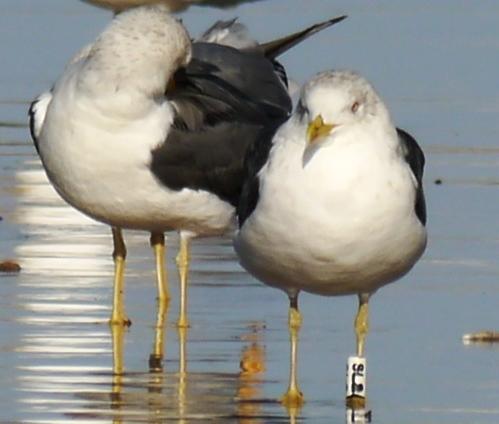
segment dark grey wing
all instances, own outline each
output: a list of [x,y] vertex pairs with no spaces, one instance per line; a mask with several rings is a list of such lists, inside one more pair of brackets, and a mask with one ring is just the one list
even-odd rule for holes
[[422,224],[425,225],[427,220],[426,205],[423,188],[423,177],[425,161],[424,153],[414,138],[407,132],[397,127],[397,131],[399,138],[404,150],[405,158],[411,169],[418,183],[415,206],[416,215]]
[[[305,29],[275,40],[266,43],[260,44],[256,47],[270,60],[272,60],[275,71],[285,86],[288,87],[288,79],[284,67],[275,59],[279,56],[311,36],[329,27],[344,20],[348,16],[345,15],[337,17],[312,25]],[[251,49],[252,47],[247,48]]]
[[206,83],[211,82],[209,95],[215,98],[223,92],[224,96],[223,100],[233,107],[242,108],[249,113],[248,118],[260,120],[267,116],[270,123],[276,116],[282,116],[283,109],[289,115],[292,105],[288,94],[279,83],[279,79],[275,72],[272,62],[258,51],[244,51],[227,46],[223,46],[211,43],[193,43],[193,59],[186,69],[187,74],[192,80],[205,82],[203,89],[207,88]]
[[273,62],[275,71],[281,79],[283,83],[287,86],[287,78],[284,67],[275,59],[280,55],[311,36],[345,19],[347,16],[340,16],[312,25],[305,29],[275,40],[261,44],[257,43],[250,35],[245,25],[237,22],[237,18],[226,21],[218,21],[203,34],[198,41],[222,44],[249,52],[253,52],[257,51],[264,54],[267,58]]
[[182,130],[174,128],[169,135],[166,142],[154,151],[151,166],[152,171],[160,181],[172,190],[180,190],[184,188],[189,188],[197,190],[205,190],[215,194],[221,199],[230,203],[235,207],[238,203],[243,181],[243,173],[244,157],[247,149],[254,141],[261,130],[260,126],[242,122],[235,124],[228,122],[222,122],[205,131],[188,133]]
[[[264,44],[239,50],[228,46],[202,42],[193,42],[193,56],[186,68],[178,71],[174,77],[176,88],[167,94],[177,109],[173,127],[164,143],[152,152],[151,169],[158,179],[169,188],[176,190],[187,188],[208,190],[234,205],[238,204],[244,176],[244,158],[247,150],[255,141],[272,133],[288,118],[291,111],[291,100],[286,89],[287,80],[284,68],[275,59],[281,54],[310,36],[344,19],[343,16],[317,24],[286,37]],[[262,150],[256,157],[265,157],[266,144],[255,147]]]
[[243,52],[229,47],[206,43],[193,43],[193,60],[175,75],[175,88],[166,95],[173,103],[177,111],[173,125],[165,141],[152,152],[151,170],[165,186],[176,191],[185,188],[208,190],[236,207],[242,187],[244,159],[247,149],[258,137],[261,131],[268,126],[280,125],[291,113],[291,101],[286,90],[275,73],[272,63],[259,52]]
[[263,51],[266,57],[270,59],[274,59],[301,42],[313,35],[343,20],[348,17],[344,15],[342,16],[336,17],[313,25],[305,29],[273,41],[265,43],[259,45],[259,49]]
[[258,174],[267,161],[273,144],[272,141],[275,134],[279,127],[279,125],[275,126],[269,126],[263,129],[258,135],[258,139],[249,147],[244,164],[244,181],[237,209],[237,214],[239,227],[241,227],[257,206],[259,195],[259,179]]

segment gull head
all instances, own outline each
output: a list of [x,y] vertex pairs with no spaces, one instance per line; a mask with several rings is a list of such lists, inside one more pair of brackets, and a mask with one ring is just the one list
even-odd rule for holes
[[334,142],[335,135],[359,125],[366,125],[375,122],[386,124],[390,121],[387,109],[369,82],[359,75],[351,71],[326,71],[317,75],[303,87],[300,98],[296,108],[295,114],[298,118],[307,128],[306,133],[307,146],[318,146],[330,142]]
[[116,16],[111,23],[97,39],[89,51],[85,66],[85,72],[90,80],[90,84],[96,85],[97,80],[101,81],[100,87],[107,86],[109,90],[119,91],[124,90],[140,92],[147,96],[154,96],[161,95],[165,90],[175,71],[189,62],[191,57],[191,43],[190,38],[182,23],[168,13],[168,9],[161,5],[132,8]]

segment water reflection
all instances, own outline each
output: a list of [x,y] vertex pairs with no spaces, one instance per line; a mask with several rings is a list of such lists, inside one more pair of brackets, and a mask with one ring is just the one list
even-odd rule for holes
[[[123,352],[123,346],[125,333],[128,329],[127,327],[119,326],[110,326],[112,335],[113,362],[111,390],[110,397],[110,407],[112,411],[120,411],[122,403],[122,399],[121,394],[122,390],[124,373]],[[121,419],[113,419],[113,423],[122,423]]]
[[[130,420],[157,423],[172,420],[182,423],[192,420],[233,419],[245,424],[262,423],[261,390],[265,368],[265,351],[260,338],[265,325],[252,323],[240,338],[245,344],[241,352],[240,373],[193,371],[188,368],[187,348],[190,329],[182,328],[169,334],[168,309],[164,306],[157,311],[154,324],[144,320],[143,295],[133,289],[151,288],[148,279],[143,277],[141,262],[130,267],[140,270],[131,273],[130,289],[139,310],[137,325],[130,329],[107,325],[112,265],[108,250],[109,238],[106,229],[64,204],[49,184],[37,160],[29,159],[17,173],[15,190],[17,201],[14,217],[24,235],[17,244],[16,253],[25,268],[14,303],[17,307],[16,324],[20,329],[16,350],[20,361],[16,368],[16,390],[21,394],[22,416],[35,423],[74,420],[122,423]],[[230,245],[224,246],[224,253],[205,242],[201,244],[201,265],[225,257]],[[149,352],[129,364],[141,349],[131,341],[135,335],[140,346],[144,344],[147,334],[151,335]],[[175,337],[169,342],[178,344],[178,350],[170,349],[170,358],[164,356],[168,335]],[[165,369],[165,365],[177,362],[178,369]],[[141,246],[143,237],[137,236]]]
[[367,411],[363,408],[357,409],[346,408],[346,424],[366,424],[372,422],[372,411]]
[[[191,372],[188,368],[187,348],[188,328],[177,328],[178,358],[178,371],[164,371],[165,326],[155,326],[148,369],[143,371],[131,370],[126,363],[127,348],[134,349],[126,341],[132,330],[118,326],[100,325],[91,332],[73,328],[65,331],[62,323],[34,326],[32,333],[23,338],[19,352],[23,353],[26,364],[18,367],[18,390],[24,394],[20,397],[32,422],[58,422],[58,415],[75,420],[88,420],[98,422],[110,420],[114,423],[135,421],[157,423],[174,420],[180,423],[202,420],[232,419],[240,424],[260,424],[267,422],[262,407],[266,402],[262,397],[263,374],[265,370],[265,348],[261,343],[259,333],[254,324],[249,325],[249,332],[241,337],[246,341],[241,351],[240,373],[202,372]],[[94,363],[103,363],[102,358],[112,358],[112,365],[107,367]],[[77,365],[62,365],[66,362],[73,363],[72,357],[78,358]],[[158,317],[158,323],[164,323],[164,317]],[[85,357],[89,365],[82,365]]]
[[[251,340],[249,345],[243,347],[241,354],[241,372],[237,374],[212,373],[206,372],[196,373],[188,371],[187,344],[188,328],[177,328],[178,346],[178,369],[176,373],[164,372],[162,364],[156,361],[157,355],[163,355],[156,348],[163,345],[161,328],[155,327],[154,354],[155,360],[148,374],[127,372],[123,359],[123,340],[128,330],[114,325],[112,330],[113,340],[113,367],[110,409],[113,421],[117,423],[131,419],[153,423],[169,420],[177,420],[182,423],[192,420],[208,420],[234,418],[241,424],[259,424],[263,422],[258,417],[261,411],[258,401],[262,382],[260,374],[265,370],[264,348],[255,340]],[[97,403],[93,409],[97,418],[106,418],[107,414],[99,415]],[[233,398],[237,399],[237,413],[233,413]],[[72,413],[73,418],[78,417]]]
[[[15,251],[17,256],[22,262],[26,273],[35,273],[40,276],[49,277],[55,274],[59,277],[66,276],[73,278],[84,277],[96,277],[87,279],[80,279],[77,286],[98,284],[98,277],[110,276],[108,263],[109,247],[103,241],[101,225],[66,205],[51,186],[38,160],[28,160],[23,168],[16,173],[16,188],[18,204],[13,218],[25,234]],[[55,288],[60,287],[62,291],[61,295],[64,299],[69,294],[65,291],[68,286],[67,280],[44,278],[42,282],[36,282],[49,289],[50,296],[56,296]],[[84,227],[84,232],[77,234]],[[78,237],[71,237],[76,233]]]
[[[130,307],[136,307],[137,323],[130,329],[107,325],[111,287],[112,263],[109,253],[109,235],[107,229],[64,204],[50,185],[38,161],[29,158],[17,173],[15,188],[17,204],[13,215],[23,234],[16,245],[16,254],[24,266],[14,304],[18,312],[15,318],[20,336],[16,346],[19,362],[16,367],[16,386],[22,406],[21,416],[34,423],[80,421],[123,423],[133,421],[160,423],[166,420],[184,423],[213,420],[252,424],[297,422],[301,411],[290,409],[286,413],[276,399],[269,399],[264,393],[267,356],[263,338],[266,328],[264,322],[240,321],[227,325],[221,315],[214,325],[220,328],[213,336],[220,344],[214,357],[207,356],[203,361],[216,362],[227,355],[225,341],[235,337],[241,344],[239,358],[217,370],[211,371],[211,366],[200,367],[199,357],[193,361],[193,371],[189,368],[188,349],[190,328],[169,328],[169,309],[165,306],[156,311],[155,317],[146,318],[145,299],[150,297],[150,277],[144,276],[150,254],[144,246],[142,235],[130,235],[132,247],[144,250],[130,267]],[[216,241],[200,240],[196,263],[208,279],[195,282],[200,289],[220,290],[224,286],[230,287],[238,276],[233,267],[234,261],[229,240]],[[195,312],[203,315],[202,325],[209,317],[204,310]],[[150,348],[142,352],[141,345]],[[204,349],[204,340],[198,347]]]
[[178,400],[178,406],[179,418],[182,420],[179,422],[183,423],[186,417],[186,407],[187,385],[188,376],[187,371],[187,359],[186,340],[188,329],[188,327],[178,327],[177,331],[179,340],[179,360],[178,383],[178,390],[177,394]]
[[239,424],[259,424],[264,422],[260,420],[254,420],[253,417],[259,416],[262,412],[262,408],[261,403],[257,400],[263,398],[262,387],[263,379],[263,375],[266,369],[266,365],[265,348],[262,344],[262,331],[265,327],[259,322],[250,324],[248,333],[243,335],[242,338],[247,344],[242,350],[241,354],[239,380],[239,386],[237,392],[237,397],[238,405],[237,412],[240,419]]

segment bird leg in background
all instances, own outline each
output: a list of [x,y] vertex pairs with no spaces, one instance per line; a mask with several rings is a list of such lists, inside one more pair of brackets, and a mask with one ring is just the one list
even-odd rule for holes
[[124,291],[124,276],[126,253],[126,248],[122,234],[121,229],[113,227],[112,231],[114,248],[113,257],[115,267],[114,272],[114,282],[113,305],[112,313],[110,321],[110,325],[118,325],[127,326],[131,325],[131,321],[127,317],[124,311],[123,297]]
[[158,292],[158,304],[160,309],[165,307],[168,304],[170,297],[169,289],[168,288],[167,273],[165,265],[165,237],[163,233],[151,233],[150,242],[151,246],[154,251],[156,267],[157,284]]
[[297,367],[297,355],[298,335],[302,322],[302,318],[298,308],[298,292],[294,295],[289,297],[290,301],[288,320],[288,324],[290,335],[290,343],[291,347],[290,356],[290,372],[288,389],[281,400],[284,406],[288,408],[299,408],[303,403],[303,394],[298,388],[296,371]]
[[164,354],[165,328],[165,320],[168,309],[168,305],[160,303],[157,314],[157,318],[156,322],[154,343],[152,352],[149,357],[149,368],[151,372],[155,372],[162,371],[163,366],[162,362]]
[[179,252],[176,259],[179,274],[180,286],[180,297],[179,318],[176,326],[185,328],[189,326],[187,315],[187,291],[188,277],[190,258],[190,241],[191,237],[180,231],[180,245]]
[[368,320],[368,308],[369,294],[359,294],[359,307],[357,315],[355,321],[355,329],[357,341],[357,357],[363,357],[364,353],[365,339],[369,329]]

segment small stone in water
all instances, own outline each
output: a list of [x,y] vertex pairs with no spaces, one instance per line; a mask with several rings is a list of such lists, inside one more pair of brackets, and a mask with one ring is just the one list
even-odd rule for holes
[[21,267],[17,262],[10,260],[6,260],[4,261],[0,261],[0,272],[12,273],[16,273],[21,271]]
[[499,342],[499,332],[491,331],[480,331],[480,332],[465,334],[463,337],[463,344],[480,343],[494,343]]

